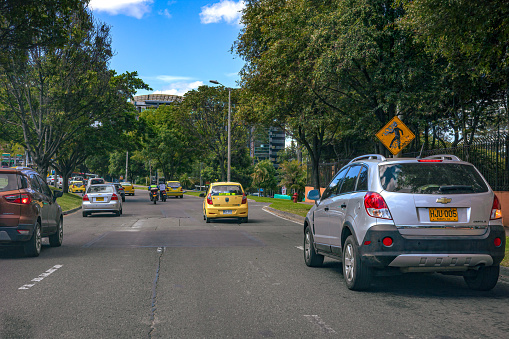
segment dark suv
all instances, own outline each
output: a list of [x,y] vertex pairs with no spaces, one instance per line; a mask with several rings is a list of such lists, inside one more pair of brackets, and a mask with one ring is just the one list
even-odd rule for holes
[[35,257],[40,254],[42,241],[42,237],[49,237],[50,246],[57,247],[62,244],[63,234],[63,220],[61,207],[56,203],[56,199],[64,194],[60,191],[52,191],[42,177],[33,169],[25,167],[0,169],[0,247],[11,246],[23,246],[26,255]]

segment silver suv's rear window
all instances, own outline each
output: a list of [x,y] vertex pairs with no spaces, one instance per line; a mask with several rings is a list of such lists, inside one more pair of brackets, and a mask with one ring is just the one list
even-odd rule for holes
[[6,191],[17,190],[18,188],[18,182],[17,175],[13,173],[1,173],[0,176],[0,192]]
[[380,181],[384,190],[391,192],[422,194],[462,194],[488,192],[488,188],[483,179],[472,165],[449,163],[402,163],[400,164],[391,164],[379,166]]
[[216,185],[218,186],[213,186],[211,190],[211,194],[214,196],[219,195],[242,195],[243,193],[241,187],[237,185]]

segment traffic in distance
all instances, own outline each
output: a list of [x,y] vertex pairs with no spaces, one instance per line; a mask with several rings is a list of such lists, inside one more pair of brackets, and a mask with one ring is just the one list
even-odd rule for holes
[[[315,202],[307,215],[303,224],[305,265],[313,267],[322,266],[325,257],[341,260],[346,286],[352,290],[368,289],[373,279],[380,276],[412,272],[437,273],[462,276],[471,290],[493,290],[499,278],[500,264],[505,254],[505,232],[499,200],[479,171],[471,164],[452,155],[437,155],[424,158],[386,158],[375,153],[358,157],[339,170],[321,196],[318,190],[308,191],[307,198]],[[39,256],[42,237],[48,237],[52,247],[62,245],[63,230],[62,211],[56,200],[63,192],[50,190],[46,182],[33,170],[28,168],[0,169],[0,246],[22,246],[27,256]],[[203,198],[202,213],[206,223],[220,219],[234,219],[241,223],[248,223],[248,196],[239,182],[216,182],[209,186],[207,192],[199,195]],[[94,213],[122,215],[126,195],[136,195],[132,183],[107,183],[101,177],[88,180],[85,191],[76,181],[69,187],[70,192],[83,192],[81,211],[84,218]],[[170,197],[184,198],[180,182],[161,180],[148,186],[148,198],[155,204]]]

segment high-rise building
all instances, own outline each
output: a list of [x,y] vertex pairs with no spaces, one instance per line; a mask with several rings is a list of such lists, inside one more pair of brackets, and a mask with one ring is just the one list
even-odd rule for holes
[[253,127],[251,130],[250,155],[254,158],[256,162],[268,159],[274,164],[275,168],[278,168],[279,164],[278,157],[278,152],[285,148],[285,133],[282,129],[277,127],[263,128],[257,128]]

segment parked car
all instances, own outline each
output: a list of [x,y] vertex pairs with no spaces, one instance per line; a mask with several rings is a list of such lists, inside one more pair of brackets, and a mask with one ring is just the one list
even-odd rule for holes
[[248,223],[248,206],[247,197],[240,183],[236,182],[218,182],[216,183],[212,183],[203,202],[203,217],[208,224],[212,219],[223,218],[237,218],[241,222]]
[[82,199],[82,214],[84,218],[93,213],[113,213],[119,217],[122,213],[122,200],[120,194],[113,184],[96,184],[88,187],[86,193]]
[[168,181],[166,182],[167,190],[166,188],[167,195],[168,197],[173,196],[174,196],[177,198],[183,198],[183,192],[182,187],[180,182],[176,181]]
[[88,191],[88,189],[91,185],[104,184],[107,182],[102,178],[89,178],[87,182],[86,191]]
[[84,193],[86,188],[82,181],[71,181],[71,182],[69,186],[69,192],[72,193]]
[[121,184],[124,189],[124,191],[126,195],[130,195],[134,196],[135,194],[135,190],[133,184],[129,182],[122,182]]
[[122,200],[122,202],[125,202],[125,194],[126,196],[124,188],[120,183],[115,183],[112,185],[114,185],[121,196]]
[[62,209],[55,200],[63,195],[61,191],[52,191],[44,179],[33,169],[24,167],[15,167],[17,168],[0,169],[0,246],[23,246],[26,255],[34,257],[39,256],[42,245],[42,237],[49,237],[50,246],[56,247],[61,246],[63,239],[63,222]]
[[478,170],[471,164],[451,155],[438,155],[425,158],[398,158],[388,159],[380,155],[366,155],[354,159],[337,173],[320,197],[318,190],[308,191],[308,199],[317,201],[307,214],[304,224],[304,259],[307,266],[320,266],[326,256],[342,261],[345,282],[348,289],[359,290],[368,288],[373,277],[389,273],[422,272],[437,272],[462,276],[469,287],[476,290],[490,290],[496,285],[505,249],[505,236],[500,204],[498,199]]

